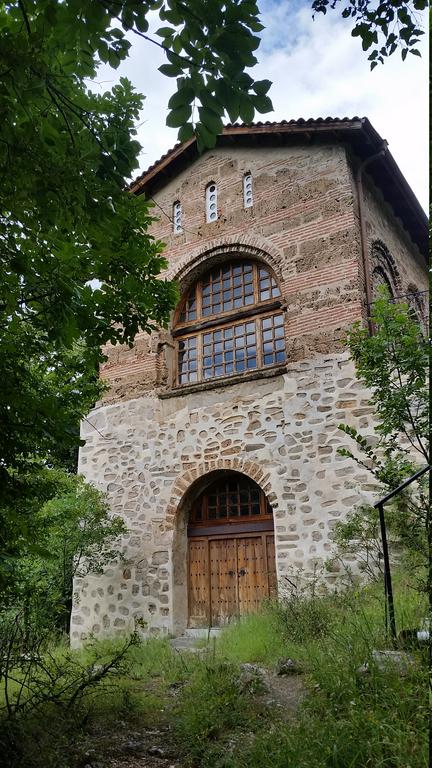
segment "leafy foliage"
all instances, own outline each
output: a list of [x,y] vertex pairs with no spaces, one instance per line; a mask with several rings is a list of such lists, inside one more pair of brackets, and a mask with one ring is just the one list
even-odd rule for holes
[[420,57],[420,51],[415,47],[424,33],[421,26],[418,14],[429,6],[428,0],[380,0],[376,3],[372,3],[368,0],[313,0],[312,7],[315,12],[326,13],[328,8],[335,9],[341,2],[343,6],[341,13],[343,18],[353,20],[354,26],[351,35],[360,38],[364,52],[372,48],[368,59],[371,63],[371,70],[399,49],[404,61],[409,53]]
[[[375,332],[371,337],[368,330],[358,325],[348,334],[348,343],[358,376],[371,392],[370,401],[375,410],[377,439],[372,443],[353,427],[342,424],[338,427],[355,442],[356,452],[344,448],[337,449],[340,455],[351,458],[373,475],[377,483],[377,491],[381,497],[384,489],[393,490],[414,474],[417,469],[430,463],[428,370],[429,362],[428,342],[407,303],[391,303],[386,287],[381,287],[379,297],[374,303],[372,316]],[[428,474],[396,496],[387,510],[386,516],[390,533],[408,557],[412,566],[424,568],[428,554],[429,506],[427,495]],[[377,512],[373,507],[365,505],[350,514],[346,520],[335,527],[335,539],[340,555],[353,554],[362,560],[362,567],[371,575],[380,570],[381,547]]]
[[[140,35],[166,51],[167,61],[161,71],[177,78],[177,90],[170,102],[169,123],[180,126],[179,138],[187,138],[195,126],[200,148],[213,145],[226,106],[232,118],[252,119],[255,110],[271,110],[267,81],[255,82],[244,70],[254,64],[260,26],[256,2],[182,0],[13,0],[0,6],[0,168],[2,179],[0,194],[0,356],[3,374],[0,384],[0,531],[7,560],[20,548],[28,530],[28,515],[21,496],[32,472],[35,480],[43,464],[72,463],[78,440],[78,424],[101,393],[96,377],[103,344],[132,343],[138,330],[166,324],[177,297],[176,287],[159,276],[166,266],[162,244],[147,233],[152,219],[150,203],[127,192],[127,184],[137,166],[140,150],[135,127],[143,101],[126,78],[106,93],[95,93],[88,87],[101,61],[116,68],[129,52],[128,32]],[[148,15],[156,11],[164,25],[153,38],[148,35]],[[199,115],[195,125],[191,116],[197,107]]]
[[[83,477],[67,474],[61,470],[45,469],[36,480],[31,472],[31,489],[37,488],[38,493],[36,497],[29,493],[32,504],[28,518],[28,535],[25,540],[32,538],[34,545],[23,544],[18,556],[11,558],[9,570],[3,571],[2,596],[3,609],[13,613],[20,612],[27,626],[39,627],[43,631],[68,631],[73,593],[73,578],[83,577],[90,572],[100,573],[108,562],[122,556],[117,539],[127,530],[121,517],[110,516],[108,506],[104,497],[98,490],[84,482]],[[43,486],[49,499],[44,502],[40,492]]]

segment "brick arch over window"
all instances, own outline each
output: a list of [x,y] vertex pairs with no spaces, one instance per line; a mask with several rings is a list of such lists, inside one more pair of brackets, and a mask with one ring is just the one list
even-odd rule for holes
[[191,257],[190,254],[184,258],[173,273],[166,276],[180,283],[182,296],[195,281],[207,270],[227,260],[235,253],[238,258],[251,259],[261,262],[272,270],[283,292],[281,283],[283,282],[282,269],[282,255],[279,250],[261,238],[252,236],[241,240],[229,242],[225,240],[215,241],[201,251]]
[[377,240],[372,243],[371,250],[372,282],[373,297],[375,300],[377,290],[380,285],[387,285],[392,299],[401,293],[401,279],[399,271],[395,261],[385,244],[381,240]]
[[270,474],[263,469],[258,463],[245,459],[235,457],[228,459],[222,459],[206,462],[198,463],[192,468],[185,472],[175,480],[171,490],[171,500],[166,510],[166,525],[170,528],[174,527],[176,518],[183,506],[185,500],[193,491],[194,486],[207,475],[216,471],[235,472],[241,473],[257,483],[266,496],[273,508],[277,507],[277,498],[270,481]]

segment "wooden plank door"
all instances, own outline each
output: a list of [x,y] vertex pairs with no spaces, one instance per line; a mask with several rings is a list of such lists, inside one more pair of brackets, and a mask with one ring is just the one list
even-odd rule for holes
[[238,591],[239,613],[240,616],[255,612],[258,610],[263,599],[269,596],[269,587],[268,582],[265,541],[264,537],[260,536],[240,538],[237,541],[237,557]]
[[190,540],[188,549],[189,557],[189,622],[192,627],[205,627],[209,626],[210,620],[210,601],[208,555],[209,544],[208,540]]
[[210,585],[211,619],[211,626],[222,626],[238,614],[237,579],[236,541],[233,537],[228,539],[210,540]]

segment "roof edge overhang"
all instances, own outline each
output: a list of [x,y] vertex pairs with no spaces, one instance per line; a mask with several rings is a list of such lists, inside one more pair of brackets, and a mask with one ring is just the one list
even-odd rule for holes
[[[358,165],[382,149],[383,140],[367,118],[328,118],[257,123],[251,125],[228,124],[217,138],[216,147],[245,146],[279,146],[301,144],[335,143],[344,145],[349,150],[353,163]],[[427,262],[429,233],[428,218],[389,150],[368,165],[366,173],[372,180],[403,225]],[[187,141],[176,145],[129,185],[129,190],[138,195],[144,194],[148,199],[179,173],[199,157],[196,140],[195,136]]]

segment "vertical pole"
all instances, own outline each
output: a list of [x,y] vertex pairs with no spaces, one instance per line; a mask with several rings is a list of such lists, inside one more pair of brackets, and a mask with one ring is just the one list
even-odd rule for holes
[[394,643],[396,641],[396,629],[394,604],[390,568],[389,556],[385,522],[384,511],[384,507],[381,502],[378,506],[382,541],[384,564],[384,579],[385,583],[386,599],[388,607],[388,615],[391,635]]

